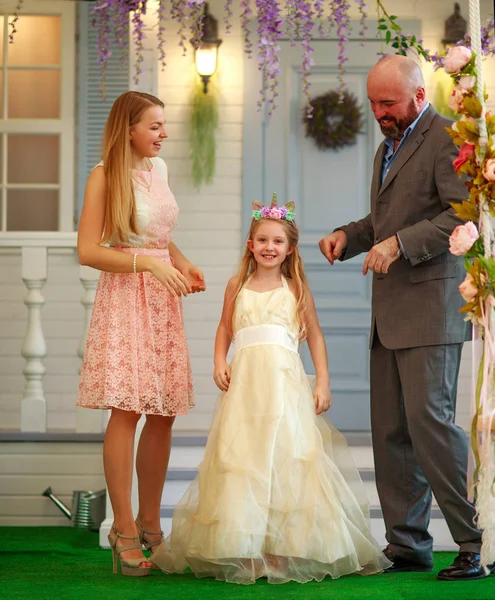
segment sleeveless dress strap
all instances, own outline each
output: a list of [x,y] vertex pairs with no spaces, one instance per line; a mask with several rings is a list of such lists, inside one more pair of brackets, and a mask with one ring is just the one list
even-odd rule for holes
[[150,158],[150,160],[155,168],[157,169],[161,176],[163,178],[168,182],[168,170],[167,166],[165,162],[162,158],[158,157],[152,157],[154,158]]

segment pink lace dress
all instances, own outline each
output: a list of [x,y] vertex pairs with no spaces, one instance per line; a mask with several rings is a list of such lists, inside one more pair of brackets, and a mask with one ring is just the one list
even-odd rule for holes
[[[81,407],[107,409],[113,407],[138,413],[170,416],[185,415],[194,404],[191,370],[184,328],[181,299],[169,293],[165,287],[149,273],[127,274],[102,272],[99,281],[83,360],[77,405]],[[126,244],[110,244],[122,252],[155,256],[166,262],[171,262],[168,246],[177,220],[178,208],[175,198],[168,185],[167,168],[162,158],[153,158],[151,171],[132,171],[138,221],[139,235],[132,234]]]

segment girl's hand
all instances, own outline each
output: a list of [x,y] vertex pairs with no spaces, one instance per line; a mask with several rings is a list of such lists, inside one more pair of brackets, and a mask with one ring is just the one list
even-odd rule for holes
[[180,296],[187,296],[192,290],[189,281],[174,267],[172,265],[161,260],[154,261],[150,270],[151,274],[159,281],[173,294]]
[[319,415],[329,409],[331,405],[331,393],[329,388],[316,385],[313,394],[316,410],[316,414]]
[[190,284],[192,293],[200,292],[206,290],[206,285],[204,279],[204,275],[201,269],[193,265],[188,268],[184,274]]
[[231,368],[225,361],[219,365],[215,365],[214,372],[214,380],[217,386],[220,390],[225,392],[228,391],[231,375]]

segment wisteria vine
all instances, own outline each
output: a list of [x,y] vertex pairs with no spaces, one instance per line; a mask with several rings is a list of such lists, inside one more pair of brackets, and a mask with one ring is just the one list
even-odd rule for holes
[[253,45],[251,37],[251,32],[249,26],[251,18],[253,14],[251,7],[251,0],[240,0],[240,20],[241,28],[243,32],[244,44],[244,51],[248,58],[252,58],[252,49]]
[[[234,0],[223,0],[225,33],[229,33],[233,27],[234,15],[238,14],[244,43],[244,50],[249,58],[253,55],[253,35],[256,23],[257,41],[257,58],[262,80],[258,105],[260,109],[266,106],[269,116],[273,113],[277,103],[280,68],[280,41],[289,40],[292,45],[300,44],[302,52],[300,69],[302,94],[310,115],[310,76],[313,63],[313,43],[315,39],[336,39],[338,48],[337,62],[339,83],[338,91],[342,99],[345,89],[345,64],[348,60],[347,48],[351,32],[351,11],[359,16],[359,37],[363,46],[367,37],[368,6],[366,0],[271,0],[239,0],[238,12],[234,11]],[[106,71],[111,53],[111,43],[114,36],[123,59],[128,54],[127,43],[130,22],[135,51],[134,80],[138,84],[141,69],[146,31],[145,18],[149,4],[148,0],[95,0],[92,22],[97,31],[98,58],[101,69],[101,89],[104,97]],[[158,54],[162,68],[166,67],[165,34],[165,22],[176,22],[176,31],[183,54],[187,53],[190,40],[195,48],[200,45],[203,33],[203,21],[205,0],[159,0],[156,13]],[[443,67],[444,59],[438,52],[431,53],[415,35],[404,32],[398,21],[398,17],[388,13],[382,0],[375,0],[378,17],[378,34],[393,53],[404,54],[412,50],[436,68]],[[492,17],[481,30],[483,56],[495,56],[495,24]],[[12,42],[23,0],[18,0],[15,16],[11,23],[12,31],[8,40]],[[470,37],[468,33],[458,44],[470,47]]]
[[278,53],[280,49],[278,42],[282,36],[282,19],[280,6],[277,0],[256,0],[257,15],[258,49],[258,55],[259,69],[262,74],[262,85],[258,107],[261,109],[265,102],[268,106],[268,113],[271,115],[276,106],[276,99],[278,96],[278,77],[280,74],[280,63]]
[[17,32],[16,25],[19,19],[19,14],[23,7],[24,0],[18,0],[14,13],[13,17],[9,20],[9,24],[10,32],[8,37],[9,43],[13,43],[15,34]]
[[166,66],[165,34],[166,30],[167,13],[166,9],[165,0],[160,0],[157,10],[157,23],[158,27],[157,31],[158,49],[159,57],[158,57],[162,70],[164,70]]
[[144,39],[146,39],[144,18],[146,14],[146,10],[147,6],[145,1],[135,3],[138,4],[132,14],[132,23],[135,42],[136,56],[133,80],[136,85],[138,84],[141,72],[141,65],[144,59],[143,55],[144,43]]

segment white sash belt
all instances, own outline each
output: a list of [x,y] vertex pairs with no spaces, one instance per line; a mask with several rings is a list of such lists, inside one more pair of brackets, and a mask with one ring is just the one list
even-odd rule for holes
[[280,325],[265,324],[243,328],[236,332],[234,343],[235,352],[250,346],[265,345],[280,345],[291,351],[298,352],[298,340],[292,336],[284,326]]

